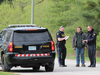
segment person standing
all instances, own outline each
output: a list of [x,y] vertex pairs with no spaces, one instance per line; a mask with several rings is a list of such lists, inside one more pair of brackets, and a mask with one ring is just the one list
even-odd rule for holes
[[[96,36],[97,36],[96,32],[94,31],[94,29],[93,30],[91,25],[87,27],[87,30],[88,30],[87,39],[85,42],[87,42],[88,45],[88,55],[89,55],[89,59],[90,59],[90,65],[88,67],[96,67],[96,57],[95,57],[95,54],[96,54]],[[84,41],[83,42],[84,42]]]
[[68,37],[66,35],[65,37],[64,31],[64,27],[62,26],[61,25],[60,29],[56,34],[57,42],[56,47],[57,45],[58,58],[59,66],[62,67],[67,67],[67,65],[65,65],[66,51],[66,47],[65,46],[66,40],[64,40]]
[[86,50],[87,46],[88,45],[84,42],[83,44],[83,40],[86,40],[86,35],[83,31],[82,33],[82,29],[79,25],[79,27],[77,27],[77,31],[78,32],[74,33],[72,41],[72,44],[73,50],[77,51],[76,52],[76,64],[77,62],[76,67],[79,67],[80,65],[80,53],[81,55],[81,59],[82,67],[85,67],[84,60],[85,62],[84,57],[84,50]]

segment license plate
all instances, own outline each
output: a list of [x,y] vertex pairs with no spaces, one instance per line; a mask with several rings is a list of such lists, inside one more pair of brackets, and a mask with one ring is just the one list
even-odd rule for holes
[[36,50],[36,46],[30,46],[29,45],[28,50]]

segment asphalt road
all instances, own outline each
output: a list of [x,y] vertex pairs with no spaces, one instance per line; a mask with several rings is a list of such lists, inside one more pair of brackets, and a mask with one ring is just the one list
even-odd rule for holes
[[[45,67],[40,67],[40,70],[38,71],[33,71],[32,68],[27,68],[15,67],[17,68],[13,67],[11,70],[11,72],[16,73],[22,75],[54,75],[52,74],[56,75],[54,74],[59,75],[100,75],[100,64],[98,63],[97,62],[97,67],[94,68],[84,67],[79,66],[81,67],[75,67],[76,63],[76,61],[74,60],[66,59],[66,63],[68,67],[59,67],[57,58],[56,57],[55,63],[55,67],[53,72],[46,72],[44,68]],[[89,63],[87,60],[85,64],[86,64],[87,67],[89,64]],[[1,66],[0,69],[1,71]]]

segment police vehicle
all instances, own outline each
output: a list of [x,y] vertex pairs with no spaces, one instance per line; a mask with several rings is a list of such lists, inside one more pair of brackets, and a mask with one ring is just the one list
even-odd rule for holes
[[32,67],[34,71],[35,70],[39,70],[41,65],[42,66],[45,67],[46,72],[47,71],[53,71],[54,69],[55,52],[55,50],[54,43],[50,34],[48,30],[48,29],[42,27],[38,27],[33,24],[32,25],[30,24],[22,24],[24,25],[18,24],[20,25],[9,25],[7,28],[3,29],[0,35],[1,35],[1,39],[0,43],[1,47],[1,55],[2,67],[2,71],[10,71],[12,67],[16,66],[27,67]]

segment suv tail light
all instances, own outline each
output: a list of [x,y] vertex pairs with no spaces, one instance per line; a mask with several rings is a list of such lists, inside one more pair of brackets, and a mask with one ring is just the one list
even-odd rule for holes
[[54,51],[55,49],[54,43],[55,42],[51,41],[51,50]]
[[11,41],[9,44],[9,52],[13,52],[13,43]]

